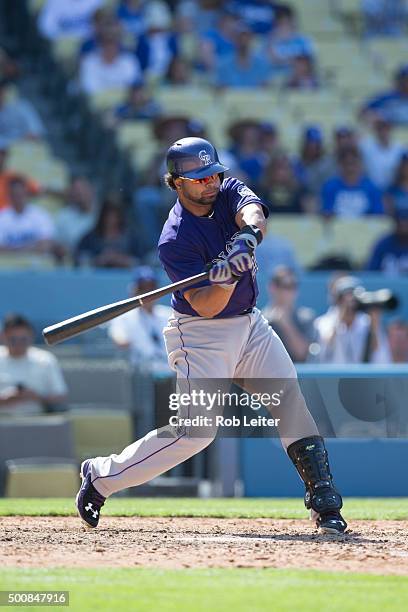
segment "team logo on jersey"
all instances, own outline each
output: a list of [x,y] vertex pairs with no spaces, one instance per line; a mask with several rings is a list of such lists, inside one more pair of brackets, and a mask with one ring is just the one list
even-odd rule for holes
[[237,190],[238,194],[242,197],[246,197],[251,196],[257,199],[258,199],[255,193],[247,186],[243,184],[237,188]]
[[199,159],[203,162],[205,166],[209,165],[213,162],[212,161],[210,154],[208,154],[206,150],[201,150],[198,155]]

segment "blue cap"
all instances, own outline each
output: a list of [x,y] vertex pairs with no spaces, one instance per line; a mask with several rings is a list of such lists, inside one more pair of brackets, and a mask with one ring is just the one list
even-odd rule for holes
[[310,142],[319,142],[319,143],[323,141],[323,134],[321,129],[317,126],[310,126],[305,128],[303,136],[305,140],[309,141]]
[[350,126],[342,125],[344,126],[340,126],[336,127],[334,131],[335,135],[340,136],[345,136],[352,135],[354,132],[353,128],[349,127]]
[[135,268],[132,272],[132,281],[134,284],[138,284],[143,281],[157,281],[156,274],[152,267],[146,266],[142,266]]

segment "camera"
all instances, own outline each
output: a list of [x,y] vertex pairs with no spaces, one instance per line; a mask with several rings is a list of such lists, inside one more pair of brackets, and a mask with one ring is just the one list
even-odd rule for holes
[[385,288],[374,291],[367,291],[361,287],[357,287],[353,293],[357,304],[356,309],[359,311],[368,311],[377,308],[390,311],[397,309],[399,305],[399,298],[390,290]]

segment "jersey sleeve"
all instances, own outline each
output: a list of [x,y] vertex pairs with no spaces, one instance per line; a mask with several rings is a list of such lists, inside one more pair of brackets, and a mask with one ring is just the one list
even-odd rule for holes
[[[188,245],[184,246],[179,245],[174,241],[159,245],[159,258],[167,274],[172,282],[177,282],[189,277],[200,273],[204,271],[207,263],[199,252],[188,247]],[[187,289],[202,287],[210,285],[209,281],[203,281]]]
[[234,215],[245,206],[248,204],[253,203],[259,204],[263,210],[266,219],[269,215],[269,209],[251,189],[241,181],[235,178],[225,179],[223,187],[228,190],[229,202]]

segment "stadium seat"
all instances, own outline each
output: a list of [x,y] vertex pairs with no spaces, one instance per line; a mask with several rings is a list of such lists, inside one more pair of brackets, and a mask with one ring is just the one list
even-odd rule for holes
[[368,216],[362,219],[335,219],[332,223],[324,225],[323,234],[323,241],[327,242],[327,252],[346,254],[350,257],[353,263],[363,267],[366,262],[373,246],[378,239],[391,231],[393,223],[391,218],[384,216]]
[[96,111],[102,111],[112,109],[119,104],[124,101],[126,94],[126,89],[114,89],[112,90],[108,90],[95,94],[89,96],[89,101],[92,108]]
[[132,417],[129,412],[118,410],[110,410],[88,409],[81,408],[70,411],[69,417],[73,426],[75,455],[78,461],[91,457],[109,455],[112,453],[120,452],[133,441]]
[[258,89],[254,90],[248,89],[232,89],[221,93],[219,99],[225,110],[225,114],[230,122],[241,119],[255,119],[263,121],[274,121],[279,120],[281,113],[278,103],[278,96],[276,91],[272,89]]
[[396,69],[402,64],[406,63],[408,55],[408,44],[405,37],[397,38],[383,38],[377,37],[368,43],[368,50],[377,69],[380,67],[384,70],[388,77],[392,77]]
[[327,222],[319,216],[306,215],[302,216],[284,215],[271,215],[269,222],[271,233],[280,235],[290,241],[295,246],[296,254],[301,264],[306,267],[314,265],[318,259],[330,254],[346,254],[356,265],[363,265],[366,261],[373,245],[380,237],[388,232],[393,222],[387,217],[365,217],[361,219],[333,219]]
[[322,222],[320,217],[308,215],[299,215],[301,216],[278,214],[272,214],[269,218],[269,224],[271,233],[285,238],[294,245],[297,257],[302,266],[308,267],[314,264],[319,255],[320,239],[322,232]]
[[204,118],[215,103],[214,95],[208,87],[193,87],[189,86],[185,87],[164,86],[159,88],[155,91],[155,97],[162,106],[165,113],[184,115],[199,118]]
[[6,269],[21,270],[25,269],[34,270],[44,270],[56,268],[56,261],[53,255],[37,253],[13,253],[1,253],[0,258],[0,269]]
[[53,50],[53,54],[57,60],[59,62],[72,74],[77,68],[80,46],[82,41],[76,37],[63,37],[52,42]]
[[75,359],[61,361],[62,370],[68,387],[68,404],[72,407],[79,407],[96,406],[102,408],[133,410],[133,370],[127,361],[118,359],[112,362],[105,359]]
[[10,460],[6,462],[6,477],[5,496],[9,498],[25,498],[38,497],[42,498],[57,497],[74,497],[79,487],[79,469],[76,461],[68,461],[65,459],[53,459],[38,457],[30,458]]
[[35,14],[39,13],[46,1],[47,0],[29,0],[28,3],[28,7],[30,11],[34,14]]
[[152,127],[150,122],[141,120],[139,121],[125,121],[119,125],[117,132],[118,145],[126,149],[132,149],[152,140]]

